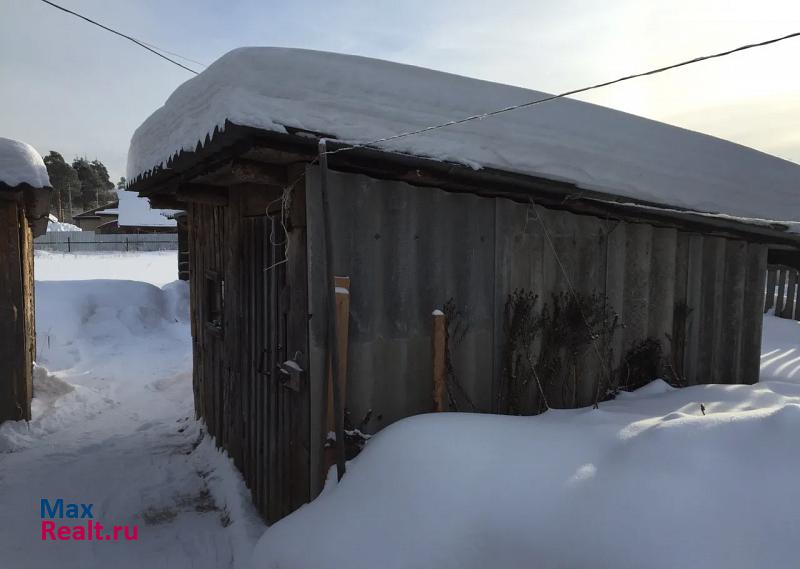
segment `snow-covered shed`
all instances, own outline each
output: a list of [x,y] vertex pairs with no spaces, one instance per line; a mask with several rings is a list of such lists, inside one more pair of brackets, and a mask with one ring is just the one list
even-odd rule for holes
[[[329,273],[349,277],[349,328],[347,332],[345,408],[352,438],[433,407],[432,310],[442,308],[448,320],[441,407],[453,410],[533,414],[547,407],[581,407],[661,375],[676,384],[756,382],[758,375],[766,265],[770,251],[798,255],[800,166],[729,142],[583,102],[563,98],[529,108],[402,137],[396,135],[541,98],[543,93],[362,57],[280,48],[243,48],[228,53],[181,87],[134,132],[128,158],[129,187],[158,206],[185,210],[189,236],[196,410],[242,471],[260,510],[273,521],[320,492],[328,421],[326,354]],[[327,191],[332,269],[327,271],[322,179]],[[318,142],[327,139],[326,169],[322,171]]]
[[32,373],[35,354],[33,244],[33,238],[45,232],[48,223],[50,182],[42,157],[28,144],[0,137],[0,229],[3,233],[0,244],[0,345],[0,421],[31,419]]

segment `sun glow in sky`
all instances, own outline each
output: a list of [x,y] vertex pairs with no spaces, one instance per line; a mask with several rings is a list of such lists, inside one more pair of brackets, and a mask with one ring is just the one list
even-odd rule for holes
[[[793,0],[760,1],[678,0],[657,3],[645,0],[564,0],[557,2],[510,0],[501,4],[474,0],[392,2],[343,0],[334,4],[320,1],[208,0],[60,0],[64,5],[148,42],[207,63],[231,49],[245,45],[275,45],[343,52],[387,59],[550,92],[559,92],[800,30],[800,2]],[[44,154],[53,148],[69,159],[78,154],[103,160],[115,178],[124,173],[128,143],[135,128],[191,75],[124,40],[58,11],[37,0],[0,0],[0,135],[27,141]],[[800,163],[800,43],[797,39],[584,94],[577,98],[728,139]]]

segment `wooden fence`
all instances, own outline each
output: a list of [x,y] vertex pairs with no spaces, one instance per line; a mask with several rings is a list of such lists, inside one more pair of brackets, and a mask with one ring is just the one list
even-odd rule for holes
[[77,231],[73,232],[51,232],[34,239],[34,246],[36,250],[73,253],[109,252],[133,252],[178,250],[178,235],[166,233],[154,234],[99,234],[89,231]]
[[776,266],[772,265],[768,267],[765,307],[765,312],[774,309],[774,314],[782,318],[800,320],[800,300],[798,296],[799,291],[798,283],[800,276],[800,270],[784,266]]

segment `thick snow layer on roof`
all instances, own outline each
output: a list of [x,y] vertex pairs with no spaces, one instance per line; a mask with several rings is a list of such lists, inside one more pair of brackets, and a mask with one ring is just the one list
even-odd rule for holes
[[172,227],[176,226],[176,220],[168,217],[177,212],[173,210],[150,209],[149,201],[145,198],[141,198],[130,192],[122,191],[118,191],[119,203],[118,207],[114,209],[104,210],[104,212],[113,212],[118,214],[118,227],[133,226],[156,227]]
[[42,188],[50,186],[49,176],[42,158],[33,147],[23,142],[0,137],[0,182],[12,187],[26,183],[35,188]]
[[[800,220],[800,201],[795,198],[800,186],[800,165],[716,138],[579,101],[562,99],[509,113],[387,143],[384,148],[442,160],[550,178],[628,198],[701,211],[768,220]],[[540,98],[545,93],[369,58],[286,48],[239,48],[221,57],[201,74],[180,86],[137,130],[132,139],[128,159],[128,176],[130,180],[163,164],[180,150],[192,150],[227,119],[235,124],[282,132],[288,127],[329,134],[347,142],[361,143]]]

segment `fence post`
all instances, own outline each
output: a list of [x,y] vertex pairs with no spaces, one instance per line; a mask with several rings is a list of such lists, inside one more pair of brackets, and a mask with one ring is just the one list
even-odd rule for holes
[[69,236],[67,239],[67,243],[68,253],[71,252],[71,239]]

